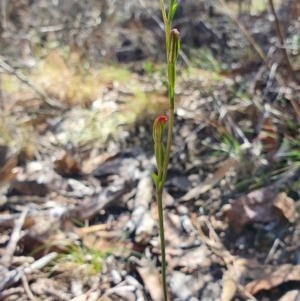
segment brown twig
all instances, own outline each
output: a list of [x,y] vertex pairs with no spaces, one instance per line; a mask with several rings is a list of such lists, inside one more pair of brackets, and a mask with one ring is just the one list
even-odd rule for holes
[[4,266],[8,267],[10,265],[11,259],[14,253],[17,246],[17,244],[21,236],[21,230],[23,225],[25,221],[26,216],[28,212],[28,208],[26,208],[22,213],[19,218],[15,222],[14,228],[10,238],[10,240],[8,244],[6,249],[6,253],[2,258],[1,262]]
[[17,287],[15,288],[11,288],[0,292],[0,300],[6,300],[9,296],[14,295],[20,295],[24,293],[24,289],[21,287]]
[[277,37],[279,41],[281,50],[287,67],[289,78],[297,83],[299,81],[298,80],[293,69],[287,53],[287,51],[284,45],[284,42],[280,26],[278,18],[274,8],[273,0],[268,0],[269,6],[272,14],[274,18],[274,23],[277,36]]
[[[268,69],[270,70],[271,69],[271,65],[268,60],[266,56],[261,48],[254,39],[246,28],[239,20],[229,9],[224,0],[218,0],[225,9],[229,17],[236,23],[250,43],[259,55]],[[281,86],[285,86],[284,82],[281,77],[277,74],[275,74],[275,77],[278,82]]]
[[22,277],[22,281],[24,289],[25,290],[28,297],[31,301],[38,301],[39,299],[35,297],[31,291],[28,283],[27,278],[25,274],[23,274]]

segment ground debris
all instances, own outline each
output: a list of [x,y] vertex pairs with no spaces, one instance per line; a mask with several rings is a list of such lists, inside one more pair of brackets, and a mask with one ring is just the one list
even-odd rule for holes
[[[155,187],[150,176],[155,170],[153,152],[152,121],[160,114],[168,114],[169,104],[165,65],[165,40],[159,2],[151,0],[97,1],[35,1],[2,1],[0,27],[0,250],[0,300],[33,301],[37,300],[110,301],[161,301],[161,257]],[[167,265],[167,281],[170,300],[239,301],[294,301],[299,300],[299,186],[299,141],[300,91],[297,83],[299,79],[299,4],[295,0],[274,1],[285,41],[279,44],[265,3],[242,3],[236,0],[207,2],[195,0],[178,1],[178,10],[173,20],[181,34],[181,49],[177,67],[175,119],[169,169],[163,193]],[[291,81],[282,50],[287,51],[295,77]]]
[[230,223],[233,224],[233,227],[237,232],[242,230],[243,226],[253,223],[258,222],[264,223],[274,221],[280,221],[284,216],[289,222],[293,223],[295,220],[295,208],[294,201],[290,198],[284,193],[277,194],[269,187],[265,187],[251,192],[238,198],[231,203],[231,207],[226,213]]

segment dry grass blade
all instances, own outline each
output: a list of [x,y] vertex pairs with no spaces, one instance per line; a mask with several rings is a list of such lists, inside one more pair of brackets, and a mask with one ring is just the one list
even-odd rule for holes
[[202,194],[209,190],[213,187],[219,182],[220,182],[225,175],[228,170],[232,167],[235,161],[234,158],[229,158],[223,162],[222,166],[214,172],[212,176],[207,177],[200,185],[192,189],[179,199],[179,201],[188,201],[192,199],[194,199],[198,197]]

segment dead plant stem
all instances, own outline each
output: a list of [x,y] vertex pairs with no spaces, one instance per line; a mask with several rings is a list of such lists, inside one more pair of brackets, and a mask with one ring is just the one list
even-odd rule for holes
[[274,23],[277,36],[278,40],[279,40],[280,46],[285,62],[286,63],[289,77],[291,79],[297,83],[297,78],[293,69],[290,61],[287,52],[286,48],[284,46],[284,42],[280,26],[278,18],[276,12],[274,8],[273,0],[268,0],[269,5],[271,12],[274,17]]
[[[270,70],[271,69],[271,65],[269,62],[269,61],[261,48],[255,40],[251,35],[245,26],[240,22],[238,18],[233,15],[233,14],[228,8],[224,0],[218,0],[225,9],[229,17],[236,23],[250,43],[259,55],[268,69]],[[283,79],[277,74],[275,74],[275,77],[278,82],[281,86],[285,86]]]

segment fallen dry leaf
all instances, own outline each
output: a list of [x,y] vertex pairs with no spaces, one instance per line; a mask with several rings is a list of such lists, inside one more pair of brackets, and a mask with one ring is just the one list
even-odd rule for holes
[[136,269],[141,277],[144,283],[146,288],[151,296],[152,300],[155,301],[162,301],[163,299],[163,295],[161,287],[160,275],[157,269],[149,263],[142,266],[136,266]]
[[255,259],[241,258],[237,258],[233,260],[233,264],[234,274],[236,275],[238,283],[243,285],[246,278],[253,279],[261,278],[262,277],[273,272],[276,267],[269,265],[264,265],[259,262]]
[[11,188],[19,192],[18,194],[30,196],[36,196],[45,197],[49,192],[49,190],[55,186],[59,189],[64,183],[61,177],[54,172],[52,168],[46,167],[46,162],[28,162],[26,166],[22,172],[18,173],[15,179],[11,184]]
[[210,266],[211,262],[208,256],[207,257],[208,253],[209,253],[205,244],[202,244],[202,245],[198,247],[188,251],[180,257],[176,257],[171,260],[172,261],[168,263],[168,270],[174,269],[176,267],[185,267],[193,269],[196,269],[200,267],[206,267]]
[[300,301],[300,291],[298,290],[292,290],[290,291],[289,291],[282,296],[278,301]]
[[288,197],[285,192],[278,194],[273,201],[273,205],[281,211],[282,213],[290,223],[294,223],[295,221],[295,212],[296,212],[294,200]]
[[247,224],[255,222],[262,222],[262,223],[280,220],[284,217],[288,219],[289,222],[294,222],[295,218],[294,213],[295,211],[294,202],[291,198],[287,197],[285,193],[281,193],[277,195],[273,192],[271,188],[265,187],[267,188],[261,188],[253,191],[236,199],[232,202],[231,207],[226,213],[230,223],[237,232],[241,231],[242,227]]
[[79,164],[69,151],[66,151],[62,158],[55,161],[54,164],[54,169],[56,172],[57,173],[62,176],[80,175],[82,174],[82,170],[80,165]]
[[256,279],[247,284],[245,288],[249,293],[253,295],[257,293],[258,291],[263,290],[268,290],[277,286],[285,282],[292,281],[300,281],[300,265],[296,265],[294,266],[290,264],[285,264],[279,266],[273,271],[269,274],[259,279]]
[[127,154],[127,157],[123,156],[119,157],[113,157],[112,160],[106,161],[102,164],[101,164],[93,170],[92,174],[96,177],[103,177],[113,175],[117,175],[125,179],[131,180],[135,178],[137,173],[135,172],[138,170],[140,163],[136,158],[130,157],[129,158]]
[[274,197],[274,193],[267,188],[263,188],[253,191],[246,195],[240,197],[233,201],[230,209],[226,212],[227,218],[228,216],[230,222],[234,227],[237,232],[241,230],[244,225],[250,222],[268,222],[274,219],[273,205],[272,201]]
[[179,245],[179,244],[182,240],[182,236],[183,230],[180,217],[176,214],[169,212],[164,212],[164,224],[165,232],[166,242],[168,246],[173,246],[175,247]]
[[82,170],[85,174],[89,174],[94,170],[95,166],[97,166],[104,163],[106,161],[111,157],[111,154],[107,152],[104,152],[99,155],[95,157],[92,157],[87,159],[82,162]]
[[222,290],[221,294],[220,301],[231,301],[232,299],[235,295],[238,287],[237,285],[237,281],[235,273],[235,272],[232,267],[231,269],[226,270],[223,274],[222,283]]
[[60,282],[50,278],[38,278],[36,282],[30,285],[32,291],[35,295],[40,296],[44,294],[45,293],[49,293],[50,295],[53,291],[54,292],[54,296],[60,296],[60,298],[66,298],[70,299],[70,295],[67,292],[68,290],[66,285],[62,282]]
[[[281,284],[288,281],[300,281],[300,265],[296,266],[288,264],[277,266],[261,264],[256,259],[236,258],[233,262],[232,266],[230,265],[228,270],[223,275],[223,289],[221,295],[220,301],[230,301],[233,297],[238,289],[239,285],[244,285],[245,279],[255,279],[246,285],[246,289],[252,296],[261,290],[268,290]],[[281,300],[288,301],[295,301],[291,298]],[[294,300],[298,301],[298,299]]]
[[174,271],[171,276],[170,283],[170,288],[173,294],[180,300],[185,300],[196,301],[199,299],[195,297],[201,289],[203,291],[211,285],[209,289],[209,296],[203,298],[203,300],[215,300],[218,295],[219,297],[219,285],[213,282],[211,275],[203,275],[199,277],[194,277],[191,275],[187,275],[183,273],[178,271]]

